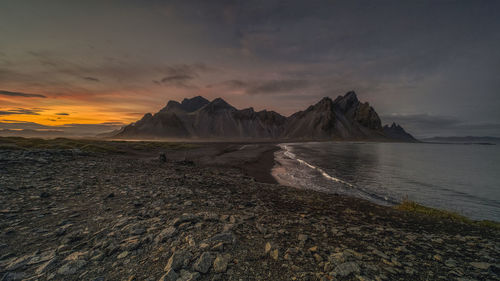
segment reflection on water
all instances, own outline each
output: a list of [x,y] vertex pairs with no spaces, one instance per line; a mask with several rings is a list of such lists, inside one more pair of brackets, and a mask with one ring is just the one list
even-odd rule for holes
[[500,170],[498,165],[500,158],[500,150],[497,146],[428,144],[383,143],[361,143],[324,142],[320,143],[282,144],[282,151],[276,152],[276,157],[281,166],[273,173],[281,183],[328,192],[353,195],[387,205],[395,204],[405,197],[429,206],[455,211],[476,219],[491,219],[500,221]]

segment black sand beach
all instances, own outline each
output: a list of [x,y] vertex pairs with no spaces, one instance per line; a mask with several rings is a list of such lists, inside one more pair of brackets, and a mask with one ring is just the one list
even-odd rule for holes
[[[273,153],[277,148],[274,144],[204,143],[173,148],[153,146],[147,149],[137,149],[126,143],[117,143],[112,146],[121,152],[88,152],[86,148],[71,150],[3,148],[0,152],[0,280],[500,280],[500,232],[493,228],[411,213],[377,205],[361,199],[297,189],[278,185],[270,175],[270,170],[274,164]],[[159,156],[163,151],[167,161],[160,161]]]

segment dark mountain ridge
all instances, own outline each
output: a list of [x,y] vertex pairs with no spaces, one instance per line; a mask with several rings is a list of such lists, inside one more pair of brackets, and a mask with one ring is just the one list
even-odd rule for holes
[[390,141],[416,141],[412,136],[408,134],[399,126],[403,133],[398,128],[397,132],[382,127],[381,120],[376,112],[367,102],[363,103],[359,101],[354,91],[350,91],[343,96],[339,96],[334,100],[328,97],[323,98],[316,104],[309,106],[306,110],[295,113],[288,117],[283,116],[276,112],[264,110],[256,112],[253,108],[237,109],[219,97],[211,101],[199,96],[189,99],[185,99],[181,102],[169,101],[165,107],[155,114],[145,114],[143,118],[136,122],[122,128],[114,137],[119,138],[182,138],[189,139],[193,138],[202,139],[258,139],[317,140],[367,140]]

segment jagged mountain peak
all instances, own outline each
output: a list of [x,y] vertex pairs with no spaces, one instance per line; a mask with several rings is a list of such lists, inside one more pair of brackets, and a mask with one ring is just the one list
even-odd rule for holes
[[200,96],[195,96],[197,97],[189,98],[184,98],[180,104],[178,101],[170,100],[164,108],[159,111],[161,112],[189,112],[187,113],[193,112],[199,109],[209,103],[210,102],[206,99]]
[[185,98],[182,102],[181,105],[184,107],[182,108],[188,112],[193,112],[199,109],[209,103],[209,101],[203,97],[201,96],[197,96],[190,99]]
[[208,102],[207,107],[213,110],[233,109],[235,110],[235,108],[228,103],[223,99],[219,97],[213,100],[209,103]]
[[125,127],[116,137],[176,137],[199,138],[248,138],[295,139],[321,139],[325,140],[342,139],[356,139],[385,140],[406,138],[405,140],[412,141],[397,123],[382,128],[380,119],[376,112],[367,102],[361,103],[353,90],[343,95],[338,96],[334,101],[329,97],[325,97],[305,110],[293,114],[289,117],[285,117],[273,111],[262,110],[257,112],[251,107],[239,110],[231,105],[221,98],[216,98],[210,101],[200,96],[185,99],[181,102],[169,101],[166,107],[156,114],[147,114],[140,120]]

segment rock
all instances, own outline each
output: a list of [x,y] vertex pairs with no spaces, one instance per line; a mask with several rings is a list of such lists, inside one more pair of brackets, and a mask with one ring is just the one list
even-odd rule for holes
[[159,281],[176,281],[178,278],[178,274],[172,269],[170,269],[161,277]]
[[200,274],[197,272],[190,272],[185,270],[181,270],[180,275],[181,275],[180,278],[177,279],[177,281],[194,281],[199,279],[200,278]]
[[271,258],[275,259],[273,260],[278,260],[279,256],[279,250],[277,249],[273,249],[275,250],[271,250],[270,253]]
[[88,253],[86,250],[85,252],[81,251],[77,251],[72,253],[65,258],[64,261],[72,261],[83,260],[87,258],[88,254]]
[[24,272],[9,272],[5,274],[4,274],[1,280],[2,281],[12,281],[23,280],[26,275]]
[[160,153],[159,158],[160,162],[165,163],[167,161],[166,154],[167,153]]
[[199,272],[203,273],[207,273],[210,268],[212,265],[214,259],[213,259],[212,255],[208,252],[204,252],[194,264],[193,267],[193,269]]
[[313,255],[317,263],[321,263],[319,262],[323,261],[323,258],[318,254],[316,253]]
[[12,260],[9,262],[5,268],[8,271],[13,271],[18,269],[22,267],[28,263],[33,256],[33,255],[29,254],[31,255],[26,255]]
[[47,272],[55,263],[56,259],[54,258],[44,263],[38,267],[35,271],[36,274],[41,274]]
[[376,255],[382,258],[386,259],[390,259],[389,256],[382,252],[377,249],[374,249],[372,252]]
[[161,231],[157,236],[155,239],[155,242],[160,243],[164,242],[168,239],[172,237],[176,234],[177,230],[175,227],[171,226],[169,226]]
[[445,262],[445,265],[448,267],[452,267],[452,268],[457,266],[457,264],[455,260],[451,259],[447,259]]
[[271,252],[272,246],[268,241],[265,246],[265,254],[269,254],[270,250]]
[[221,242],[234,244],[236,240],[235,236],[230,232],[224,232],[215,235],[209,239],[209,241],[214,242]]
[[188,262],[192,255],[188,252],[184,251],[175,251],[169,259],[167,265],[166,265],[164,270],[167,272],[171,270],[178,270],[182,268],[187,265]]
[[360,269],[357,263],[353,262],[346,262],[337,266],[334,270],[335,274],[339,275],[342,277],[346,277],[353,273],[359,273],[360,271]]
[[85,260],[71,260],[58,269],[57,273],[61,275],[69,275],[74,274],[79,270],[84,267],[87,263]]
[[434,255],[433,258],[437,261],[442,262],[442,257],[438,254]]
[[173,221],[173,225],[177,227],[178,226],[181,224],[188,222],[190,222],[190,223],[198,221],[200,219],[198,216],[191,214],[183,214],[179,217],[174,219]]
[[216,259],[214,260],[213,267],[214,272],[219,273],[221,273],[226,272],[229,259],[229,255],[217,255]]
[[131,251],[135,250],[139,248],[141,244],[140,237],[138,236],[132,236],[122,241],[119,248],[125,251]]
[[40,198],[46,198],[50,197],[50,194],[47,192],[43,192],[40,194]]
[[308,236],[304,234],[299,234],[298,236],[298,240],[301,242],[306,242],[308,238]]
[[488,270],[491,266],[491,264],[484,262],[470,262],[470,265],[475,268],[477,269],[484,270]]
[[118,255],[117,258],[118,259],[122,259],[127,257],[129,253],[128,251],[124,251]]

